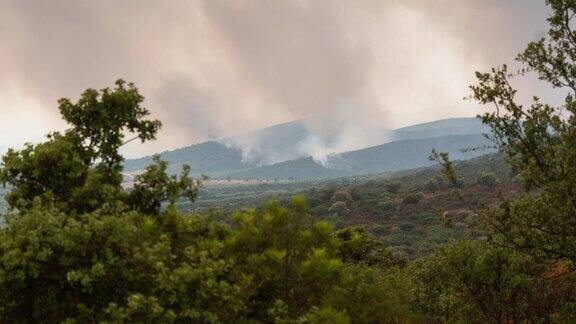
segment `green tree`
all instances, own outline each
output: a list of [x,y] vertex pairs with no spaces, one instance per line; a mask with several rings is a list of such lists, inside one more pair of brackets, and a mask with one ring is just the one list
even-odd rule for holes
[[124,144],[125,131],[137,135],[134,139],[139,138],[142,142],[155,139],[155,136],[162,123],[157,120],[148,120],[149,111],[142,105],[144,98],[133,84],[118,79],[113,89],[105,88],[101,90],[89,89],[85,90],[78,101],[74,103],[69,98],[63,98],[58,101],[59,109],[63,119],[71,126],[66,133],[75,139],[88,163],[99,161],[98,165],[107,175],[107,180],[121,181],[117,176],[117,172],[121,171],[122,156],[118,152],[120,147]]
[[[154,139],[161,124],[158,120],[148,120],[149,111],[142,106],[144,98],[133,84],[118,80],[113,89],[107,88],[100,90],[89,89],[83,92],[79,100],[75,102],[65,98],[59,100],[59,109],[63,119],[68,123],[69,127],[63,134],[56,132],[48,135],[46,142],[35,145],[28,144],[20,151],[10,149],[2,159],[0,166],[0,182],[12,189],[5,199],[13,211],[25,212],[37,205],[51,206],[63,211],[80,214],[121,205],[127,208],[150,214],[159,214],[161,203],[168,200],[172,206],[178,197],[184,196],[194,200],[197,194],[199,183],[189,178],[189,167],[185,165],[180,177],[168,176],[166,172],[167,165],[158,158],[154,159],[155,164],[147,168],[146,173],[136,176],[134,188],[127,192],[122,189],[122,166],[123,158],[119,152],[121,146],[134,139],[139,139],[143,142]],[[134,134],[132,139],[124,140],[126,134]]]
[[358,263],[383,268],[402,267],[406,261],[394,255],[390,250],[386,248],[382,241],[378,240],[361,227],[347,227],[335,232],[336,237],[341,241],[338,250],[338,255],[345,263]]
[[411,266],[412,295],[414,307],[431,319],[449,322],[473,322],[514,323],[532,319],[533,314],[527,314],[530,305],[534,288],[532,276],[540,270],[539,265],[526,256],[515,253],[511,250],[496,248],[480,242],[464,241],[460,243],[446,246],[431,256],[417,262]]
[[399,192],[402,185],[399,181],[391,181],[385,184],[385,189],[390,193],[395,194]]
[[342,201],[335,201],[331,206],[328,211],[333,214],[340,216],[346,215],[350,213],[350,210],[347,205],[346,202]]
[[429,192],[433,192],[439,189],[440,188],[440,184],[439,180],[435,177],[430,177],[424,184],[424,189]]
[[402,270],[390,269],[360,264],[353,264],[344,266],[341,283],[333,288],[323,303],[333,309],[344,311],[354,323],[406,323],[421,322],[419,317],[410,309],[409,296],[409,288]]
[[73,218],[57,209],[35,208],[17,217],[8,217],[6,227],[0,231],[0,317],[2,321],[23,323],[75,321],[80,322],[223,322],[235,319],[246,306],[243,300],[245,281],[231,260],[225,256],[221,240],[229,231],[220,224],[206,221],[199,217],[173,215],[170,219],[174,226],[167,227],[165,222],[134,212],[92,212]]
[[417,204],[425,198],[425,195],[421,192],[417,192],[408,194],[404,197],[403,196],[402,202],[405,204]]
[[499,182],[495,174],[491,172],[481,172],[478,177],[477,183],[486,187],[491,188],[495,187]]
[[339,190],[334,193],[331,199],[331,203],[340,202],[344,202],[348,205],[350,205],[353,203],[353,199],[350,193],[346,190]]
[[87,90],[76,104],[65,98],[59,102],[62,116],[71,126],[66,132],[49,134],[46,142],[27,146],[20,151],[12,150],[4,157],[0,169],[0,180],[11,189],[8,198],[10,209],[0,230],[0,317],[2,322],[34,323],[39,322],[184,322],[215,323],[239,321],[250,322],[336,323],[398,321],[405,316],[406,305],[395,307],[398,294],[390,292],[390,277],[384,276],[386,268],[401,266],[382,245],[359,229],[351,229],[335,233],[329,223],[313,221],[303,198],[296,197],[288,207],[272,202],[264,209],[234,213],[232,228],[207,216],[178,214],[175,205],[179,197],[196,198],[200,183],[189,178],[190,167],[185,166],[180,175],[167,175],[168,164],[156,156],[153,164],[136,177],[133,188],[125,191],[121,185],[122,157],[119,152],[126,132],[132,132],[143,141],[153,139],[161,123],[145,119],[149,112],[141,106],[143,98],[133,85],[118,81],[114,89]]
[[262,214],[255,211],[235,214],[233,219],[236,229],[227,240],[226,244],[238,269],[250,275],[254,286],[246,291],[250,293],[249,302],[250,318],[265,321],[276,319],[296,318],[304,314],[314,306],[320,306],[324,296],[341,278],[342,261],[337,257],[338,240],[332,235],[332,226],[324,222],[313,222],[304,199],[296,197],[290,208],[284,208],[278,203],[270,203]]
[[189,177],[190,169],[189,165],[184,165],[180,176],[172,175],[167,174],[168,163],[160,160],[160,156],[156,154],[153,158],[154,163],[146,168],[145,172],[136,176],[134,180],[134,186],[129,193],[127,200],[131,208],[145,214],[154,215],[159,215],[160,213],[162,202],[167,201],[170,208],[174,208],[176,201],[181,197],[186,197],[193,202],[196,199],[201,183],[193,180]]
[[500,240],[516,248],[556,259],[568,259],[576,262],[576,158],[576,66],[576,33],[573,29],[576,10],[576,2],[569,0],[546,0],[551,12],[548,21],[550,27],[547,36],[536,42],[532,42],[516,60],[525,66],[516,77],[521,77],[529,73],[535,73],[539,78],[566,95],[564,103],[558,107],[543,103],[536,96],[528,106],[519,103],[516,91],[509,79],[513,77],[506,66],[484,73],[477,72],[478,84],[471,87],[473,98],[483,104],[492,104],[497,109],[482,116],[482,120],[492,128],[492,133],[489,137],[505,156],[529,192],[522,197],[506,203],[488,214],[488,221]]

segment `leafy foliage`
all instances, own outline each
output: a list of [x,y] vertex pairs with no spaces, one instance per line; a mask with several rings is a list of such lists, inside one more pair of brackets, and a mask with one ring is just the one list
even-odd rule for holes
[[428,192],[433,192],[439,189],[441,185],[441,181],[436,177],[431,177],[425,182],[424,186],[425,190],[430,191]]
[[492,128],[494,134],[490,138],[505,155],[529,192],[524,198],[504,204],[494,212],[488,213],[489,222],[500,240],[515,247],[555,259],[568,259],[576,262],[576,255],[570,246],[576,237],[576,225],[573,220],[576,213],[576,150],[574,144],[576,140],[576,103],[575,98],[576,54],[576,34],[573,30],[576,2],[564,0],[547,0],[552,12],[548,20],[550,27],[547,37],[529,44],[527,49],[516,59],[526,67],[519,72],[520,76],[533,71],[542,80],[566,93],[564,104],[556,107],[541,102],[537,96],[527,108],[517,101],[517,90],[513,88],[509,80],[511,76],[506,65],[489,73],[477,73],[478,84],[471,87],[474,99],[483,104],[493,104],[496,110],[482,116],[483,121]]
[[[235,214],[233,229],[201,216],[184,216],[173,214],[159,219],[136,212],[90,213],[72,217],[56,209],[48,210],[35,208],[24,214],[8,218],[7,228],[0,233],[0,317],[9,321],[98,321],[223,322],[241,319],[265,322],[282,320],[297,321],[320,317],[345,321],[352,318],[368,322],[404,316],[393,307],[394,296],[388,290],[391,280],[383,277],[385,266],[394,264],[376,243],[366,238],[359,238],[368,244],[358,244],[357,237],[342,242],[339,235],[334,233],[328,223],[312,221],[302,198],[295,198],[289,209],[272,202],[263,212],[252,211]],[[362,269],[360,264],[380,264],[379,270]],[[363,252],[351,254],[360,248]],[[375,305],[388,305],[381,309]],[[372,300],[369,306],[364,300]]]
[[159,215],[163,201],[168,201],[169,207],[173,209],[178,198],[185,197],[192,201],[196,199],[201,182],[197,181],[193,181],[189,176],[190,166],[184,165],[180,176],[172,175],[167,174],[168,163],[160,160],[160,158],[157,154],[154,158],[155,164],[148,166],[145,172],[136,176],[134,186],[130,192],[128,199],[131,208],[145,214],[154,215]]
[[149,167],[144,174],[137,176],[134,190],[126,193],[122,188],[122,157],[118,151],[124,143],[125,133],[132,133],[143,142],[154,138],[161,125],[160,121],[146,119],[150,112],[141,105],[144,99],[133,84],[118,80],[113,89],[107,88],[101,90],[87,89],[76,103],[64,97],[58,101],[62,118],[71,126],[62,134],[56,132],[49,135],[46,142],[35,145],[28,144],[20,151],[10,149],[2,159],[0,167],[0,182],[11,187],[11,192],[5,197],[11,209],[23,213],[38,205],[49,205],[63,211],[80,214],[120,206],[146,213],[159,214],[161,201],[168,200],[173,205],[177,197],[186,196],[192,200],[196,199],[198,184],[189,178],[189,167],[184,166],[181,178],[169,177],[166,173],[167,164],[156,159],[156,164]]
[[479,243],[463,242],[462,243],[446,247],[430,257],[414,264],[412,268],[414,272],[413,281],[415,305],[423,312],[444,321],[463,321],[482,322],[486,321],[499,323],[516,322],[526,319],[526,311],[533,288],[529,271],[533,268],[533,263],[527,258],[507,250],[495,249]]
[[[225,244],[231,252],[239,270],[251,274],[254,286],[248,290],[252,292],[249,300],[252,317],[267,321],[273,319],[270,315],[279,316],[304,315],[310,305],[318,306],[329,289],[339,281],[342,263],[336,256],[338,242],[332,235],[331,226],[325,222],[313,223],[308,214],[305,202],[299,198],[295,198],[289,211],[276,203],[269,204],[263,213],[251,212],[239,213],[234,216],[234,221],[237,227]],[[282,304],[281,312],[275,308]]]
[[423,200],[425,196],[424,195],[422,192],[417,192],[405,196],[402,202],[405,204],[416,204]]
[[498,180],[495,174],[490,172],[481,172],[479,175],[478,179],[478,183],[485,186],[489,188],[493,188],[494,187],[498,184]]
[[[489,322],[497,323],[573,321],[576,304],[574,198],[576,194],[574,109],[572,79],[576,38],[570,23],[576,9],[574,1],[548,0],[553,11],[549,38],[533,44],[518,58],[554,86],[569,88],[564,108],[569,117],[560,116],[559,110],[535,101],[527,110],[514,101],[515,92],[507,81],[506,68],[479,75],[479,85],[472,87],[476,100],[497,105],[497,111],[482,118],[494,131],[493,139],[528,190],[510,201],[494,190],[515,188],[507,168],[495,168],[477,184],[478,164],[499,165],[494,156],[468,163],[452,163],[447,154],[432,152],[432,158],[444,166],[451,189],[438,181],[437,170],[427,169],[395,179],[352,181],[345,186],[330,186],[309,192],[314,212],[325,215],[313,215],[304,198],[296,196],[291,203],[272,202],[261,208],[235,212],[229,225],[212,218],[214,214],[179,215],[175,202],[182,196],[194,201],[200,185],[189,177],[190,168],[184,167],[180,175],[168,176],[168,164],[155,157],[155,164],[136,177],[132,190],[121,188],[122,157],[119,153],[125,132],[132,132],[143,141],[153,139],[161,123],[145,119],[149,112],[141,106],[143,98],[133,85],[118,81],[114,89],[87,90],[76,104],[67,99],[60,100],[60,111],[70,127],[65,133],[51,133],[46,142],[7,152],[0,168],[0,180],[12,189],[7,198],[11,208],[0,231],[0,318],[7,322],[261,322],[308,323]],[[417,245],[426,252],[438,245],[444,245],[430,255],[408,264],[391,247]],[[374,227],[348,227],[335,231],[330,223],[313,218],[327,218],[344,209],[345,222],[362,220]],[[479,221],[474,217],[482,204],[488,208],[482,234],[462,234]],[[423,209],[440,203],[439,218]],[[477,198],[480,191],[487,202],[465,203],[470,198]],[[430,178],[439,182],[425,195],[422,190],[430,187]],[[434,245],[412,240],[425,235]],[[368,232],[381,233],[382,241]],[[492,209],[497,198],[504,201]],[[461,238],[484,238],[474,241]]]
[[242,307],[243,278],[236,272],[232,262],[225,258],[221,239],[228,231],[219,224],[206,222],[199,218],[175,216],[171,218],[172,226],[136,213],[89,213],[75,218],[56,210],[48,210],[37,208],[21,216],[8,218],[7,228],[0,233],[0,318],[10,322],[26,322],[74,320],[84,322],[109,321],[158,321],[167,322],[180,320],[214,322],[234,318]]

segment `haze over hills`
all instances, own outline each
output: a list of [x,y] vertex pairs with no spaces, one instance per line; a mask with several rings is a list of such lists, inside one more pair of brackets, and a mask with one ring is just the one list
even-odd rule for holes
[[246,180],[258,179],[263,180],[315,180],[353,175],[353,173],[342,170],[333,169],[322,165],[315,161],[310,157],[306,157],[265,166],[256,167],[250,169],[231,172],[224,176],[229,179]]
[[[330,154],[363,148],[384,143],[390,140],[390,130],[384,127],[378,121],[377,115],[371,121],[357,120],[359,117],[350,116],[340,111],[329,117],[321,116],[279,124],[221,140],[225,144],[242,150],[245,163],[261,166],[312,156],[315,160],[322,161]],[[362,116],[363,119],[369,119],[369,116]]]
[[338,177],[357,174],[368,174],[398,171],[428,166],[435,164],[427,158],[433,149],[443,152],[448,152],[453,160],[468,160],[494,151],[489,149],[473,150],[465,150],[473,148],[480,148],[489,144],[482,134],[472,134],[470,135],[450,135],[437,137],[405,140],[392,142],[359,150],[330,155],[324,164],[319,163],[311,158],[303,158],[229,173],[225,175],[226,178],[244,180],[252,179],[271,180],[277,179],[288,180],[313,180]]
[[[242,150],[214,141],[209,141],[170,151],[165,151],[160,154],[163,160],[169,161],[169,173],[178,173],[184,163],[193,167],[192,174],[208,174],[250,168],[252,166],[243,162]],[[130,159],[125,162],[125,171],[130,172],[135,172],[143,169],[152,163],[152,157],[148,156],[137,159]]]
[[[302,120],[276,125],[219,141],[210,141],[171,151],[162,152],[160,157],[170,163],[170,173],[178,172],[183,164],[190,164],[195,175],[203,174],[222,179],[316,179],[343,176],[353,174],[362,174],[402,170],[430,165],[428,157],[432,149],[449,152],[454,159],[468,159],[487,153],[481,150],[463,153],[462,149],[484,146],[488,141],[481,135],[489,130],[477,118],[453,118],[405,127],[393,130],[381,130],[380,134],[387,135],[381,139],[382,144],[345,152],[329,152],[322,156],[310,151],[320,146],[329,147],[337,138],[314,132],[308,125],[307,121]],[[151,156],[126,161],[125,168],[127,173],[139,172],[152,162]]]
[[306,143],[312,134],[306,125],[305,120],[297,120],[291,122],[283,123],[221,140],[221,142],[232,148],[236,148],[242,152],[243,160],[247,163],[253,165],[267,165],[292,160],[298,157],[306,156],[302,143]]
[[481,147],[489,144],[482,134],[471,134],[469,135],[451,135],[427,138],[410,139],[392,142],[377,146],[330,156],[328,160],[329,167],[338,170],[349,172],[355,174],[364,174],[404,170],[409,169],[432,165],[434,162],[429,161],[428,157],[433,149],[442,152],[448,152],[453,160],[464,160],[473,158],[494,151],[486,150],[480,150],[462,151],[465,149]]
[[451,118],[447,119],[443,119],[396,129],[391,132],[390,141],[396,141],[412,139],[437,137],[449,135],[485,134],[490,132],[490,128],[482,123],[478,118]]

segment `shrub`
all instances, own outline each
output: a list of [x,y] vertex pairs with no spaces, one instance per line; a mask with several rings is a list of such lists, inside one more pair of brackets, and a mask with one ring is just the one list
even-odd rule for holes
[[389,211],[395,208],[396,208],[397,205],[395,201],[391,199],[384,201],[380,201],[378,204],[378,208],[382,211]]
[[[326,299],[326,304],[336,309],[341,309],[351,316],[353,323],[404,323],[417,322],[415,317],[412,313],[409,303],[409,289],[402,276],[395,272],[391,273],[385,269],[358,264],[344,267],[342,286],[336,288]],[[336,323],[332,321],[327,321],[323,323]]]
[[373,225],[375,226],[371,227],[371,231],[374,235],[379,236],[379,237],[384,236],[390,233],[388,226],[378,224],[380,225]]
[[340,202],[344,202],[348,205],[351,205],[353,201],[353,199],[351,195],[348,191],[344,190],[339,190],[334,193],[331,198],[331,203]]
[[389,194],[385,192],[381,196],[379,201],[376,206],[382,211],[386,211],[394,209],[396,207],[396,203],[393,197]]
[[404,197],[402,201],[405,204],[417,204],[422,200],[424,199],[424,194],[421,192],[415,192],[417,193],[412,193],[405,196]]
[[438,222],[438,215],[432,212],[420,212],[422,213],[418,213],[412,214],[409,220],[415,223],[422,225],[430,225],[437,224]]
[[392,181],[385,184],[385,186],[386,190],[390,193],[395,194],[399,192],[401,187],[401,182],[397,181]]
[[446,246],[431,256],[415,263],[410,268],[413,305],[419,311],[429,315],[428,320],[446,322],[492,322],[497,323],[520,322],[534,320],[534,314],[528,313],[529,306],[534,299],[535,287],[531,276],[541,271],[541,267],[528,257],[508,249],[493,247],[481,242],[466,241]]
[[440,183],[436,177],[432,177],[427,180],[424,185],[424,188],[426,191],[433,192],[439,189],[440,185]]
[[82,322],[167,322],[176,321],[209,322],[232,320],[246,308],[242,291],[246,288],[244,280],[233,263],[223,255],[223,247],[220,241],[229,231],[217,223],[208,223],[197,217],[183,217],[168,213],[162,222],[137,213],[92,213],[74,217],[58,211],[43,209],[33,209],[24,215],[8,219],[6,228],[1,231],[0,242],[0,318],[7,322],[60,322],[71,320]]
[[397,227],[401,229],[404,232],[413,232],[415,228],[415,227],[412,223],[406,222],[401,222],[397,224]]
[[495,174],[490,172],[482,172],[478,177],[477,183],[486,187],[491,188],[497,185],[499,182]]
[[333,205],[329,208],[329,212],[334,214],[341,215],[347,215],[349,212],[350,214],[350,209],[348,209],[346,202],[342,201],[337,201],[332,204]]
[[391,253],[391,251],[384,246],[382,242],[374,237],[362,227],[347,227],[335,232],[335,236],[339,239],[340,243],[338,250],[338,254],[344,262],[351,263],[361,263],[366,265],[377,266],[381,268],[389,268],[395,266],[404,266],[405,260],[400,259]]
[[0,315],[2,322],[197,322],[206,323],[229,322],[295,322],[299,321],[356,322],[372,322],[401,315],[395,306],[396,300],[384,284],[386,278],[377,270],[347,270],[354,264],[372,264],[384,268],[401,264],[380,242],[359,229],[344,230],[335,235],[330,223],[313,221],[302,198],[295,198],[290,207],[283,207],[278,203],[269,203],[263,211],[237,212],[233,218],[233,229],[200,216],[179,216],[171,207],[158,218],[134,212],[97,212],[73,216],[44,206],[7,219],[6,227],[0,229]]
[[294,319],[304,315],[313,307],[321,306],[322,299],[333,287],[339,284],[342,262],[337,256],[338,241],[333,234],[332,226],[325,222],[314,222],[308,213],[305,201],[296,197],[290,208],[285,208],[276,202],[268,204],[263,212],[251,211],[234,215],[234,224],[236,228],[226,240],[225,245],[237,269],[249,277],[249,286],[246,290],[250,311],[249,318],[262,322],[274,322],[278,320]]

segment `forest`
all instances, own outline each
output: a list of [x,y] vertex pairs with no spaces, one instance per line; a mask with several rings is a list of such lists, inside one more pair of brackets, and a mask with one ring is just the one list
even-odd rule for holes
[[[453,161],[446,152],[432,151],[429,157],[437,166],[390,175],[329,181],[296,189],[285,183],[283,193],[233,203],[218,210],[190,207],[203,193],[202,179],[193,179],[190,166],[184,165],[177,175],[167,172],[170,166],[157,155],[145,171],[134,176],[132,187],[124,188],[122,146],[133,137],[144,143],[154,140],[162,124],[144,106],[145,98],[134,84],[118,79],[111,88],[85,90],[77,100],[63,98],[58,101],[59,112],[68,129],[50,133],[43,142],[9,150],[1,159],[0,176],[7,205],[0,229],[0,323],[66,322],[155,323],[576,323],[576,66],[576,34],[573,30],[576,2],[567,0],[547,0],[550,13],[547,37],[529,44],[516,60],[525,68],[512,73],[506,65],[476,74],[477,83],[470,86],[471,98],[490,110],[479,118],[492,130],[488,138],[497,152],[468,161]],[[535,96],[530,104],[520,104],[512,80],[533,74],[566,96],[562,106],[548,105]]]

